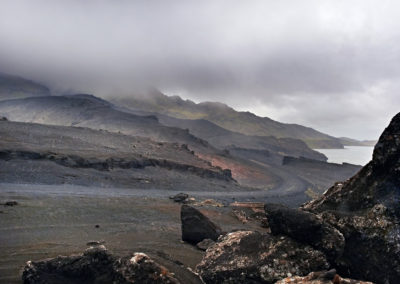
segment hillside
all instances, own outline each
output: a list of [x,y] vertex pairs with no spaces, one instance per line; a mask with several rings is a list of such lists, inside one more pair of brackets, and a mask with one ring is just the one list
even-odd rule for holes
[[199,187],[215,190],[225,190],[227,185],[232,190],[244,190],[232,179],[230,171],[215,167],[206,161],[199,158],[184,146],[174,143],[165,143],[155,142],[150,139],[79,127],[58,126],[5,121],[0,122],[0,162],[2,170],[0,174],[0,182],[17,183],[65,184],[112,187],[145,188],[193,190]]
[[224,104],[212,102],[195,103],[189,100],[183,100],[177,96],[170,97],[165,95],[158,91],[154,90],[145,96],[139,96],[127,98],[114,99],[113,102],[117,105],[128,107],[133,109],[158,113],[182,119],[204,119],[214,123],[221,127],[231,131],[253,136],[273,136],[279,138],[293,138],[303,140],[310,148],[344,148],[339,139],[317,131],[311,128],[295,124],[287,124],[278,122],[266,117],[260,117],[248,112],[239,112]]
[[270,161],[275,162],[280,165],[284,156],[305,157],[317,160],[326,161],[327,159],[324,155],[311,149],[302,141],[298,139],[288,138],[278,138],[271,136],[251,136],[227,130],[205,119],[180,119],[156,113],[130,110],[126,108],[120,108],[126,111],[140,115],[153,115],[157,117],[159,122],[167,126],[176,127],[184,129],[188,129],[190,133],[208,142],[215,147],[224,150],[224,149],[243,148],[268,152],[271,157]]
[[0,101],[3,100],[23,98],[27,97],[40,96],[46,96],[50,95],[50,91],[47,87],[35,82],[19,77],[6,74],[0,72]]
[[377,140],[365,140],[361,141],[345,137],[341,137],[339,138],[341,142],[344,146],[363,146],[374,147],[377,142]]
[[233,178],[238,181],[241,185],[267,189],[274,187],[280,182],[280,178],[274,174],[267,168],[260,166],[249,161],[241,160],[213,147],[206,141],[194,136],[187,130],[175,127],[169,127],[160,123],[155,116],[141,116],[117,110],[108,102],[90,95],[75,95],[71,96],[59,96],[37,97],[4,101],[0,102],[0,115],[12,121],[36,123],[65,126],[85,127],[98,130],[102,130],[134,136],[146,137],[159,142],[173,142],[187,145],[196,155],[218,167],[231,170]]

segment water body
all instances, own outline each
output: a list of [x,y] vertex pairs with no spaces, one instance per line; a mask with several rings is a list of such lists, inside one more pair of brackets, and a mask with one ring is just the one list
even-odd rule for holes
[[340,163],[340,164],[344,162],[363,166],[369,162],[372,158],[372,155],[374,147],[360,146],[345,146],[344,149],[313,149],[320,152],[327,156],[328,162],[335,163]]

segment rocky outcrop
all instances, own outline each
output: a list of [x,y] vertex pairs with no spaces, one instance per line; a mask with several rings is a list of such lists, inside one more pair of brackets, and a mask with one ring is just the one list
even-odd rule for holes
[[397,203],[400,199],[400,112],[392,120],[390,124],[384,131],[375,147],[372,161],[360,170],[361,171],[345,183],[337,183],[332,187],[319,199],[315,200],[303,207],[309,210],[319,212],[330,210],[334,210],[344,212],[354,212],[372,209],[376,204],[381,204],[387,208],[393,214],[400,218],[400,208]]
[[90,168],[98,170],[107,171],[117,168],[126,169],[142,169],[148,167],[157,167],[191,173],[204,178],[213,178],[228,181],[233,181],[230,169],[223,169],[216,167],[212,169],[203,168],[164,159],[158,159],[142,157],[128,159],[117,157],[100,158],[94,157],[83,157],[75,155],[67,155],[58,153],[46,152],[38,152],[15,150],[0,150],[0,160],[24,159],[25,160],[48,160],[63,166],[74,168]]
[[274,284],[285,284],[289,283],[298,284],[373,284],[372,282],[368,282],[351,279],[343,278],[336,274],[336,270],[332,270],[328,271],[312,272],[305,277],[297,276],[292,277],[288,277],[277,282]]
[[343,183],[337,183],[333,186],[321,197],[304,205],[303,209],[317,214],[327,223],[339,230],[345,236],[345,246],[343,255],[335,264],[340,274],[350,278],[365,279],[384,284],[393,283],[398,283],[400,276],[400,208],[399,204],[400,198],[400,112],[392,120],[381,136],[374,150],[372,161],[360,170],[354,177]]
[[107,251],[104,246],[98,246],[87,249],[83,254],[66,257],[61,256],[51,259],[36,262],[28,261],[23,271],[22,278],[24,284],[45,284],[49,283],[56,284],[79,283],[85,284],[96,283],[113,283],[117,284],[140,283],[179,283],[179,281],[164,267],[155,262],[145,254],[141,253],[136,253],[129,257],[117,258]]
[[319,250],[325,253],[330,261],[333,261],[342,255],[345,244],[344,237],[337,229],[326,223],[319,217],[314,214],[297,209],[293,209],[279,204],[265,204],[264,208],[268,219],[268,223],[272,234],[284,234],[300,242],[310,245]]
[[328,269],[329,265],[323,253],[314,249],[309,246],[301,244],[287,237],[276,237],[268,234],[264,234],[254,231],[240,231],[233,232],[221,237],[214,245],[208,248],[203,259],[196,269],[206,283],[273,283],[278,280],[291,275],[306,275],[313,271]]
[[195,245],[205,239],[217,240],[220,235],[222,234],[222,230],[208,218],[202,214],[199,210],[187,205],[182,205],[181,210],[181,220],[182,236],[182,240]]

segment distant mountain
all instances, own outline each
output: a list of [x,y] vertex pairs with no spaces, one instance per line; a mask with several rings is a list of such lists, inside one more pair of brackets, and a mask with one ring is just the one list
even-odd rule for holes
[[23,98],[37,96],[46,96],[50,95],[49,89],[45,86],[35,82],[16,76],[5,74],[0,72],[0,101],[3,100]]
[[378,140],[365,140],[361,141],[345,137],[341,137],[339,138],[341,142],[344,146],[368,146],[372,147],[376,145],[377,141]]
[[[154,95],[146,99],[139,99],[137,104],[119,102],[119,107],[105,100],[91,95],[83,94],[64,96],[44,96],[40,93],[32,93],[31,97],[0,101],[0,116],[4,116],[11,121],[37,123],[51,125],[83,127],[136,137],[146,137],[158,142],[172,142],[178,145],[183,144],[198,158],[207,162],[211,166],[223,169],[230,170],[232,178],[242,186],[270,190],[270,194],[276,196],[291,195],[296,202],[304,202],[307,198],[305,191],[316,190],[326,184],[331,184],[334,180],[329,168],[323,170],[327,177],[321,183],[319,180],[320,172],[309,174],[305,168],[304,178],[299,176],[298,172],[281,165],[282,156],[305,157],[322,161],[326,160],[325,156],[312,150],[303,142],[298,139],[289,137],[283,137],[277,138],[269,135],[247,135],[224,128],[207,119],[179,119],[153,110],[159,108],[175,108],[187,110],[188,117],[191,111],[186,105],[192,105],[194,114],[199,111],[198,107],[211,118],[213,112],[218,116],[218,109],[223,109],[219,114],[223,120],[225,114],[232,116],[235,123],[239,124],[243,117],[245,124],[252,122],[245,119],[252,118],[256,123],[271,122],[276,126],[294,126],[279,123],[266,118],[261,118],[249,113],[238,112],[222,104],[214,103],[197,104],[174,97],[168,97],[158,93],[158,98],[165,101],[158,104],[149,104],[148,100],[154,99]],[[344,170],[341,175],[345,180],[349,175]],[[82,138],[76,137],[75,143],[83,143]],[[318,132],[309,128],[303,127],[305,131]],[[144,156],[156,154],[157,153],[144,153]],[[96,141],[95,136],[87,138]],[[49,131],[44,137],[51,135]],[[51,140],[43,140],[51,144]],[[155,147],[151,151],[158,151]],[[83,161],[78,158],[79,164]],[[112,142],[109,147],[114,147]],[[188,177],[187,182],[191,183]]]
[[184,129],[188,129],[190,133],[198,137],[207,141],[212,145],[220,149],[226,149],[232,152],[235,148],[244,148],[254,150],[260,150],[269,153],[269,161],[280,165],[284,156],[303,157],[322,161],[326,161],[328,159],[322,154],[309,148],[302,140],[290,138],[278,138],[271,136],[251,136],[227,130],[205,119],[180,119],[156,113],[140,111],[128,110],[125,108],[120,108],[124,110],[132,112],[138,115],[155,115],[161,123],[168,126],[177,127]]
[[211,102],[195,103],[189,100],[183,100],[177,96],[167,96],[158,91],[154,90],[147,95],[126,98],[114,99],[113,103],[133,109],[158,113],[181,119],[202,119],[207,120],[221,127],[234,132],[252,136],[273,136],[277,138],[293,138],[303,140],[310,148],[344,148],[339,139],[307,127],[296,124],[288,124],[275,121],[267,117],[260,117],[248,112],[240,112],[222,103]]

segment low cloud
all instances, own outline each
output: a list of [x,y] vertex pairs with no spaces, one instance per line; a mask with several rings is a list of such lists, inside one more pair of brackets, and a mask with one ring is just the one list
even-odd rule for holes
[[170,94],[178,94],[196,101],[219,100],[240,109],[253,111],[260,115],[288,122],[301,123],[335,135],[369,139],[376,138],[394,114],[400,110],[399,81],[400,37],[399,4],[389,1],[245,1],[102,1],[5,0],[0,3],[0,69],[4,72],[17,74],[47,83],[56,91],[72,90],[90,92],[104,96],[134,95],[136,89],[146,86],[155,86]]

